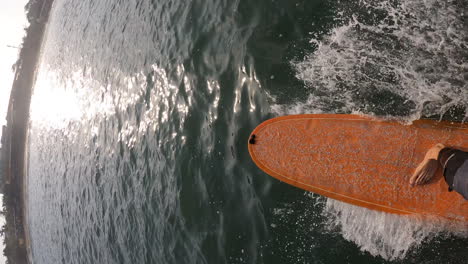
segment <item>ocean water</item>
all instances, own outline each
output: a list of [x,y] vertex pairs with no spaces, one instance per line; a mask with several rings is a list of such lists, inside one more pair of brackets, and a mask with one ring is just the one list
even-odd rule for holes
[[468,231],[445,223],[384,214],[348,205],[305,192],[277,181],[259,170],[250,159],[247,149],[248,134],[262,121],[275,116],[294,113],[361,113],[409,122],[424,117],[462,121],[468,117],[468,30],[466,1],[399,0],[310,1],[284,0],[235,1],[209,0],[202,1],[136,0],[119,1],[55,0],[32,101],[31,114],[28,211],[34,263],[394,263],[467,263]]

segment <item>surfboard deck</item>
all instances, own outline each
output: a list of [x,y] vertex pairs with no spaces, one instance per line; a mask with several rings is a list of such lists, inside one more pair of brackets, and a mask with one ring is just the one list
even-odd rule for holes
[[449,191],[440,168],[432,180],[426,185],[410,187],[409,180],[418,164],[422,161],[427,150],[438,143],[461,148],[468,149],[468,124],[441,122],[430,120],[419,120],[410,125],[404,125],[397,122],[380,120],[356,115],[322,114],[307,114],[277,117],[261,123],[252,133],[255,137],[255,143],[247,146],[253,160],[260,169],[277,179],[302,189],[334,199],[375,210],[399,214],[417,214],[440,217],[468,223],[468,202],[458,193]]

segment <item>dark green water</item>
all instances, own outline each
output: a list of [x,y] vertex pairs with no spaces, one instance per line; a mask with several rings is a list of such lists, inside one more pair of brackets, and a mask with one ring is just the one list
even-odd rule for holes
[[170,1],[130,0],[126,1],[56,0],[50,23],[32,105],[31,120],[29,186],[29,218],[34,263],[397,263],[464,263],[468,257],[466,235],[446,231],[443,227],[348,206],[303,192],[273,179],[259,170],[250,159],[247,149],[248,134],[261,122],[274,116],[293,113],[360,113],[398,118],[409,122],[423,116],[442,117],[453,120],[465,118],[468,103],[467,70],[467,31],[463,12],[468,6],[462,1],[319,1]]

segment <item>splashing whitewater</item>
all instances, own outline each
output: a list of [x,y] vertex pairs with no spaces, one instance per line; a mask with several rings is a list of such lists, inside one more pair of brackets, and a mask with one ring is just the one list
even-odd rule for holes
[[362,0],[355,3],[342,3],[338,14],[342,25],[332,29],[330,33],[323,37],[314,38],[309,42],[316,47],[315,51],[307,56],[301,61],[292,62],[297,78],[303,81],[310,90],[308,100],[289,105],[277,105],[272,108],[277,113],[302,113],[307,112],[316,113],[325,112],[346,113],[357,111],[369,114],[382,115],[402,116],[411,121],[424,116],[437,115],[441,116],[454,107],[464,109],[464,120],[468,117],[468,25],[466,21],[466,13],[468,6],[467,1],[444,1],[426,0],[388,1]]

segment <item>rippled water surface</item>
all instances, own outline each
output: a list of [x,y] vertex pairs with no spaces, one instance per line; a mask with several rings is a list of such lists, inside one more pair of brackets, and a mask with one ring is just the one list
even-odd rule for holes
[[424,116],[463,121],[468,115],[468,26],[466,19],[468,4],[464,1],[403,0],[321,1],[239,1],[207,0],[203,1],[135,0],[122,1],[56,0],[54,6],[32,103],[30,140],[29,193],[29,218],[34,263],[401,263],[461,263],[468,258],[466,234],[450,231],[443,224],[425,222],[373,212],[312,195],[277,181],[260,171],[251,161],[246,146],[249,132],[267,118],[290,113],[362,113],[411,121]]

